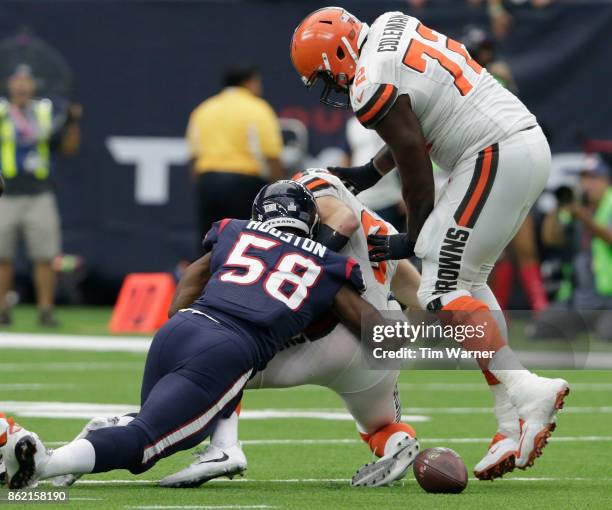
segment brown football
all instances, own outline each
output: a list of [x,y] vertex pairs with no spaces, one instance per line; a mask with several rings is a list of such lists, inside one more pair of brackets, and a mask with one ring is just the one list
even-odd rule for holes
[[468,476],[467,469],[461,457],[452,449],[441,447],[437,447],[427,449],[419,453],[415,460],[413,467],[415,477],[419,484],[426,492],[433,493],[460,493],[466,488],[468,481]]

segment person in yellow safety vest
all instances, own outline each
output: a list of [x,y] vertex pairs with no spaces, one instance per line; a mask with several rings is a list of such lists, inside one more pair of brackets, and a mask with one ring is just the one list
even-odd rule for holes
[[77,154],[80,141],[79,121],[82,113],[81,106],[73,103],[63,115],[49,99],[35,99],[36,81],[29,66],[20,64],[7,80],[8,98],[0,98],[0,175],[4,181],[4,195],[0,201],[0,326],[11,324],[7,296],[13,285],[13,262],[16,255],[18,234],[23,234],[29,258],[33,261],[33,276],[41,325],[52,326],[58,325],[53,313],[56,277],[51,262],[61,252],[60,221],[52,185],[49,179],[51,167],[51,153],[57,151],[67,156]]

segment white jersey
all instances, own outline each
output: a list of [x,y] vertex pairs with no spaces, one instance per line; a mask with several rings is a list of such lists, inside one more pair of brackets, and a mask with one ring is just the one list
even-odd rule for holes
[[373,128],[386,115],[399,95],[408,95],[414,112],[420,123],[433,160],[445,170],[452,170],[463,157],[469,157],[491,144],[502,141],[522,130],[536,125],[537,121],[519,99],[503,87],[471,57],[463,45],[426,27],[417,19],[399,12],[389,12],[378,17],[370,28],[361,50],[354,82],[350,91],[351,104],[356,116],[365,127]]
[[369,262],[367,236],[371,234],[389,235],[398,233],[394,227],[364,205],[344,186],[340,179],[323,169],[310,169],[302,174],[297,174],[293,179],[305,185],[313,194],[315,198],[330,196],[339,200],[349,207],[361,223],[361,227],[351,237],[341,253],[352,257],[359,263],[366,287],[362,297],[376,308],[380,310],[385,310],[389,308],[390,285],[397,267],[397,261],[388,261],[380,263],[373,263]]

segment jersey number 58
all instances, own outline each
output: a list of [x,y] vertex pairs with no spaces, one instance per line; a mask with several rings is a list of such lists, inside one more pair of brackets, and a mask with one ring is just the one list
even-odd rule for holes
[[[321,266],[312,260],[296,252],[292,252],[283,255],[269,274],[263,284],[265,291],[273,298],[283,303],[296,312],[308,296],[310,288],[317,282],[322,270]],[[243,233],[230,253],[224,265],[241,269],[241,271],[230,269],[221,275],[220,280],[226,282],[242,285],[252,285],[257,283],[268,269],[262,259],[245,254],[251,248],[268,251],[281,243],[274,240],[250,234]]]

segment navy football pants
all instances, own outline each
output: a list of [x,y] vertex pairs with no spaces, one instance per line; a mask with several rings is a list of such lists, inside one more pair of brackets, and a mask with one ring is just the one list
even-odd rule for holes
[[189,449],[202,442],[214,429],[218,419],[229,416],[241,399],[242,391],[252,372],[255,362],[254,354],[249,343],[231,330],[202,315],[196,315],[186,311],[177,314],[164,325],[155,336],[147,357],[141,392],[141,409],[133,421],[123,427],[112,427],[91,432],[85,438],[94,445],[96,456],[94,472],[103,472],[115,469],[127,469],[136,474],[146,471],[158,460],[181,450]]

